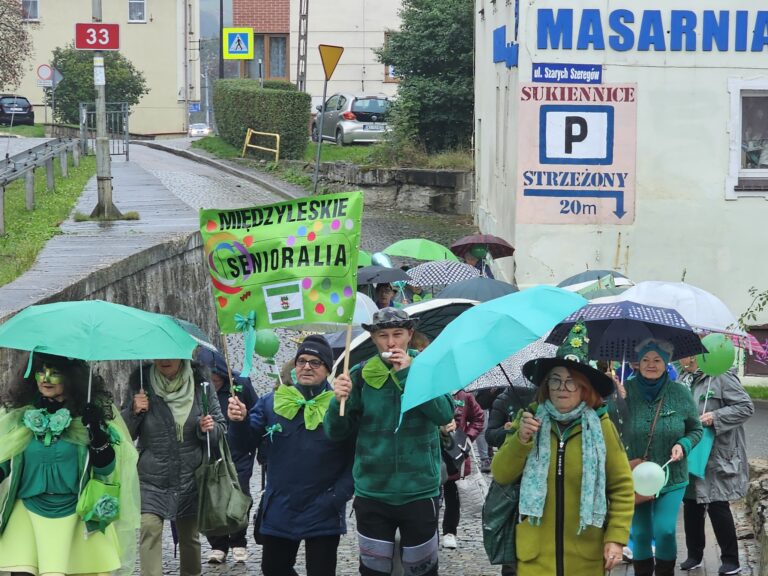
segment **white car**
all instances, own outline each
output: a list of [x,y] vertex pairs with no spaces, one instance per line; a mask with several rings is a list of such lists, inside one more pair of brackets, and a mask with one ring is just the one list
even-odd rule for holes
[[319,127],[322,113],[323,117],[323,140],[335,141],[339,146],[355,143],[373,143],[382,140],[388,131],[387,118],[391,103],[387,95],[379,93],[375,94],[357,93],[338,93],[331,96],[326,102],[324,113],[322,105],[316,107],[318,115],[312,120],[311,131],[312,141],[317,142],[319,138]]
[[188,135],[191,137],[199,137],[206,136],[211,134],[211,129],[207,124],[201,123],[196,123],[189,126]]

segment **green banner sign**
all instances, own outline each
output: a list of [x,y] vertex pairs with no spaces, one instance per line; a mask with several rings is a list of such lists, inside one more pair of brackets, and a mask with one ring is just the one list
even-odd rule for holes
[[361,192],[350,192],[305,198],[263,206],[226,210],[209,209],[200,211],[200,223],[206,260],[213,285],[220,328],[225,333],[240,332],[244,323],[254,319],[256,329],[325,322],[346,323],[351,321],[355,307],[356,279],[363,197]]

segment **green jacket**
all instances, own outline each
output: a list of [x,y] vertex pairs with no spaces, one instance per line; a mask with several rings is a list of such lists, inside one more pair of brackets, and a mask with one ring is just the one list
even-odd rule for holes
[[[663,466],[669,459],[672,447],[677,443],[682,447],[686,456],[702,437],[702,428],[697,409],[690,391],[684,385],[671,380],[663,386],[654,400],[649,402],[645,399],[636,380],[631,377],[625,384],[626,391],[627,417],[624,423],[623,432],[623,439],[629,459],[643,458],[648,445],[649,435],[659,402],[663,397],[663,402],[646,459]],[[668,464],[669,479],[661,493],[688,485],[688,469],[687,458]]]
[[[440,453],[439,426],[449,423],[453,419],[454,405],[450,395],[444,395],[429,401],[406,412],[398,430],[402,391],[390,376],[380,388],[375,388],[363,381],[362,364],[355,366],[349,373],[354,385],[345,405],[345,417],[339,415],[339,402],[333,398],[324,420],[324,431],[330,439],[338,441],[357,435],[353,475],[355,486],[355,495],[382,501],[392,505],[399,505],[422,499],[434,497],[439,495],[441,458]],[[395,375],[404,390],[409,368],[397,371]]]
[[[562,521],[558,523],[556,462],[559,441],[557,427],[553,424],[550,439],[551,457],[547,485],[547,492],[541,524],[535,527],[524,518],[516,525],[517,576],[544,576],[557,574],[557,533],[561,530],[563,571],[568,576],[592,576],[604,573],[603,547],[606,542],[613,542],[623,545],[627,544],[634,507],[633,483],[628,461],[616,429],[605,411],[598,409],[606,450],[606,482],[607,512],[605,526],[601,529],[589,526],[578,535],[582,469],[581,424],[576,424],[565,438],[564,469],[562,484],[563,503]],[[523,444],[516,433],[510,432],[492,462],[492,473],[495,481],[501,484],[509,484],[521,478],[526,462],[535,445],[533,440]]]

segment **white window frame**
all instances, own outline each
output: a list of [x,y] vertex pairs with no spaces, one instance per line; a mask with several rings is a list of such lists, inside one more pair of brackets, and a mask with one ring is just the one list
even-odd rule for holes
[[730,115],[728,127],[729,135],[729,170],[725,186],[725,199],[730,200],[735,200],[742,197],[762,197],[768,199],[768,189],[764,190],[736,191],[739,180],[753,178],[768,179],[768,169],[741,169],[742,149],[742,99],[745,94],[753,93],[768,96],[768,76],[749,78],[729,78],[728,83],[728,89],[730,97]]
[[29,1],[34,3],[35,5],[36,11],[35,9],[36,15],[34,18],[23,18],[23,21],[28,22],[39,22],[40,20],[40,16],[39,12],[40,8],[39,4],[40,4],[39,0],[29,0]]
[[[147,23],[147,0],[128,0],[128,23]],[[140,2],[143,6],[144,10],[143,9],[144,19],[131,19],[131,9],[130,11],[131,4],[139,4]]]

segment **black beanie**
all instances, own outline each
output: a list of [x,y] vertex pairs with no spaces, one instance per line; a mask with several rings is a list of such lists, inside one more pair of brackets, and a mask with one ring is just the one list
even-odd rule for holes
[[333,352],[331,347],[323,336],[319,335],[310,335],[305,338],[303,342],[299,346],[294,361],[301,355],[304,354],[316,356],[325,365],[329,372],[331,372],[334,360]]

